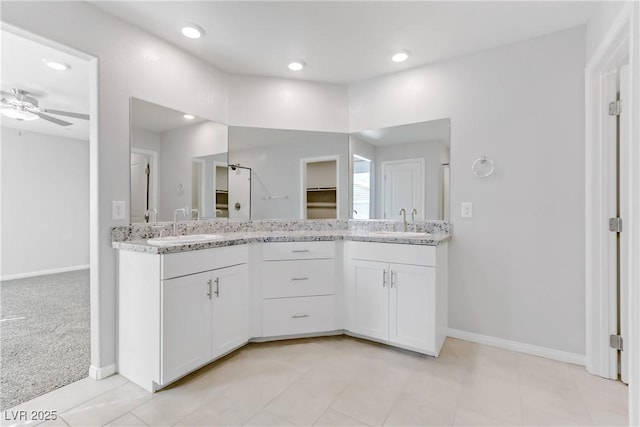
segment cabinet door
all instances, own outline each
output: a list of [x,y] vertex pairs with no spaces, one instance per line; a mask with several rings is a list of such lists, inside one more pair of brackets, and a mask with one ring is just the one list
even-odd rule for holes
[[351,286],[353,286],[353,307],[355,311],[352,324],[354,332],[369,337],[388,340],[388,316],[389,312],[388,289],[388,277],[387,264],[378,262],[354,260],[351,263]]
[[212,351],[211,358],[217,357],[245,343],[248,339],[248,325],[247,294],[248,272],[246,264],[225,268],[211,272],[213,277],[212,294],[212,313],[211,320],[212,342]]
[[207,296],[211,274],[207,272],[168,280],[162,281],[162,302],[161,383],[165,384],[204,364],[210,359],[211,349],[211,302]]
[[435,268],[429,267],[395,264],[390,264],[391,277],[390,286],[389,340],[392,342],[432,352],[434,351],[435,305]]

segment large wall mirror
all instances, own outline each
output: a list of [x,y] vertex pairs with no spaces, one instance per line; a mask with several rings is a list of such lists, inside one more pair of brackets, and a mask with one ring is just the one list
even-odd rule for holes
[[[250,219],[265,219],[348,219],[349,170],[348,135],[341,133],[238,127],[230,126],[229,132],[229,214],[231,219],[248,219],[247,215],[241,213],[245,206],[250,203]],[[250,190],[250,197],[246,196],[246,191],[234,191],[235,186],[248,186]]]
[[351,178],[350,187],[351,217],[355,219],[402,219],[401,208],[405,210],[408,219],[423,220],[449,220],[449,169],[450,147],[450,119],[440,119],[431,121],[363,131],[350,135]]
[[172,221],[175,210],[180,208],[197,209],[202,218],[229,217],[228,204],[227,155],[228,139],[227,126],[190,115],[186,113],[131,97],[130,159],[131,175],[131,223],[155,221]]

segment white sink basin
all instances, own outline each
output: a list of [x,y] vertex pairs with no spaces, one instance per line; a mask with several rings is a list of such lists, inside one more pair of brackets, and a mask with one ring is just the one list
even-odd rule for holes
[[392,231],[378,231],[368,233],[373,236],[382,237],[400,237],[398,238],[407,237],[431,237],[431,233],[421,232],[414,232]]
[[171,236],[159,238],[148,239],[147,243],[154,246],[169,246],[185,244],[191,244],[204,242],[222,239],[223,236],[211,234],[197,234],[195,235]]

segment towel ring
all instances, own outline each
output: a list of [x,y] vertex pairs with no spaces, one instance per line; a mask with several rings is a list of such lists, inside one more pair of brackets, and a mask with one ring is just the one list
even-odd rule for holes
[[472,170],[475,175],[480,178],[484,178],[490,176],[494,171],[494,165],[493,161],[484,156],[482,156],[473,162]]

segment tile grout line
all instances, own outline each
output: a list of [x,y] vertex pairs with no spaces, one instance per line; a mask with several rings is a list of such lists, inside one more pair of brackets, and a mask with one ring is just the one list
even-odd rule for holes
[[381,425],[385,425],[391,412],[398,401],[409,380],[409,379],[411,372],[407,371],[407,377],[406,377],[400,390],[389,410],[387,413],[383,422]]

